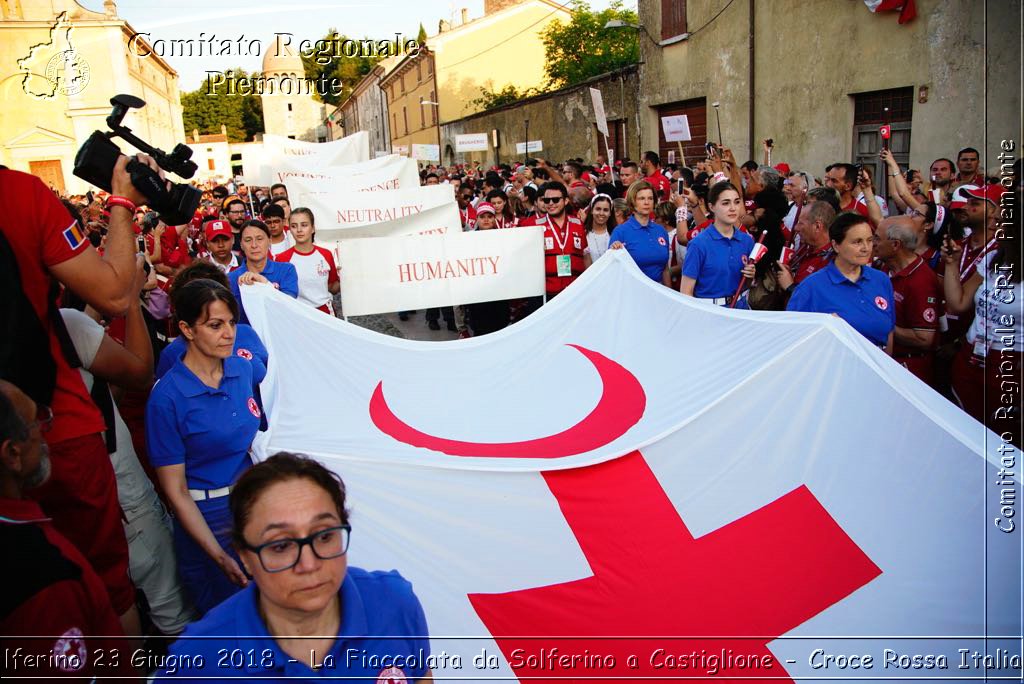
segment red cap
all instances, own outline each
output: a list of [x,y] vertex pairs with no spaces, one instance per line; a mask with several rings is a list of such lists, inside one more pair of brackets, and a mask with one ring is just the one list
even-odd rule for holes
[[975,191],[979,190],[979,186],[970,184],[966,184],[958,187],[953,193],[951,197],[951,201],[949,207],[952,210],[963,208],[966,205],[969,198],[966,193],[969,191]]
[[775,170],[784,175],[789,174],[791,170],[788,164],[784,162],[780,162],[774,166]]
[[478,216],[483,213],[489,213],[496,216],[496,211],[494,206],[490,203],[486,202],[482,202],[477,205],[476,210],[477,217]]
[[963,193],[969,198],[982,200],[990,202],[997,207],[1000,205],[1000,201],[1004,192],[1010,192],[1000,184],[990,184],[979,189],[971,190],[967,190]]
[[208,242],[219,236],[225,236],[233,239],[233,234],[230,227],[225,220],[215,220],[207,223],[205,227],[205,237]]

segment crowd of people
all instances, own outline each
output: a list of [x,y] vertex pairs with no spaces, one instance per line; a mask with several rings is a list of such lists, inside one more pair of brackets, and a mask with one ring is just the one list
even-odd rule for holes
[[[0,168],[0,196],[8,210],[0,226],[0,269],[8,337],[0,351],[0,530],[16,553],[8,568],[8,610],[0,619],[9,648],[50,656],[32,675],[141,675],[161,668],[151,660],[98,663],[87,655],[100,646],[130,654],[150,637],[268,634],[280,648],[248,671],[303,676],[309,647],[304,634],[337,634],[358,601],[379,606],[367,633],[409,637],[374,644],[382,652],[422,648],[427,623],[408,583],[398,575],[346,567],[350,527],[342,481],[309,458],[282,453],[254,466],[250,445],[267,423],[259,388],[270,359],[242,306],[241,288],[263,282],[328,315],[340,315],[340,280],[333,253],[316,243],[316,218],[309,208],[292,207],[287,186],[206,185],[195,218],[183,225],[165,226],[132,183],[121,159],[109,192],[60,199],[31,175]],[[421,183],[451,185],[464,231],[541,227],[544,235],[545,297],[427,309],[424,323],[439,330],[441,318],[462,337],[486,335],[522,319],[565,291],[591,265],[612,250],[625,250],[650,280],[714,306],[834,314],[913,373],[999,434],[1019,424],[1019,383],[1007,390],[1006,376],[1021,378],[1020,161],[985,174],[973,147],[934,162],[926,172],[901,168],[886,149],[879,156],[886,171],[884,200],[869,167],[839,162],[815,173],[767,163],[738,163],[730,150],[710,145],[708,157],[687,168],[647,151],[640,162],[572,159],[558,165],[539,158],[483,169],[479,164],[423,168]],[[338,643],[315,644],[324,654],[340,647]],[[237,675],[199,668],[192,675]],[[62,635],[51,644],[32,635]],[[412,679],[430,675],[422,669],[404,674]]]

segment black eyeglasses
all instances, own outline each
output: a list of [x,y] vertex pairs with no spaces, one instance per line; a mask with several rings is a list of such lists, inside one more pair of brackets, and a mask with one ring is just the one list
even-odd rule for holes
[[562,197],[542,197],[538,200],[543,203],[553,203],[561,201],[565,198]]
[[292,568],[299,562],[303,546],[309,545],[316,556],[322,560],[327,560],[343,556],[347,551],[351,530],[349,524],[324,529],[303,538],[288,538],[280,539],[256,546],[244,542],[244,548],[257,554],[261,564],[266,572],[271,573],[281,572]]

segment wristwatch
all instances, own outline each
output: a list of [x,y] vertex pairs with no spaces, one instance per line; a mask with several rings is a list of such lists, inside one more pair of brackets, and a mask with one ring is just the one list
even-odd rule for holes
[[891,173],[887,174],[891,177],[895,177],[899,175],[900,175],[901,172],[899,171]]

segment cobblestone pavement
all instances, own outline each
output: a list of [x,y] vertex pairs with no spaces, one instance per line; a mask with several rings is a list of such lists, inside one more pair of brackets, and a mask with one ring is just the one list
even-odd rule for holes
[[429,330],[422,310],[409,316],[407,321],[401,321],[397,313],[392,313],[350,317],[349,322],[364,328],[395,337],[406,339],[429,341],[443,341],[457,339],[459,334],[447,330],[443,318],[440,322],[442,330],[437,331]]

